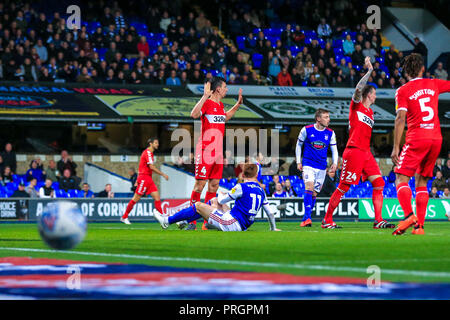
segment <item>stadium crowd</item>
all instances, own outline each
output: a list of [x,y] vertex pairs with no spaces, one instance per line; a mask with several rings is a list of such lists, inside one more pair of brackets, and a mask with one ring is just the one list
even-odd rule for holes
[[49,160],[46,168],[44,168],[44,164],[39,157],[32,160],[29,165],[29,169],[23,174],[17,174],[17,161],[15,152],[13,151],[12,144],[8,142],[5,144],[4,151],[0,153],[0,197],[20,197],[43,198],[69,197],[86,198],[92,198],[96,197],[105,198],[114,198],[114,193],[110,184],[105,184],[105,189],[97,193],[92,192],[88,183],[83,183],[80,189],[81,178],[77,176],[76,170],[77,165],[66,150],[61,151],[61,159],[57,162],[51,159]]
[[[183,85],[190,83],[201,83],[215,75],[223,76],[230,84],[261,84],[353,87],[358,81],[364,56],[370,56],[374,65],[373,75],[369,81],[379,87],[394,88],[403,83],[400,62],[404,54],[393,45],[387,50],[381,46],[381,37],[377,30],[369,30],[363,22],[365,15],[361,5],[356,1],[343,0],[332,3],[325,1],[303,1],[298,9],[285,0],[281,6],[274,8],[271,1],[267,1],[267,7],[251,8],[247,2],[226,1],[222,3],[225,32],[219,32],[202,10],[182,10],[181,1],[175,1],[171,4],[141,1],[134,2],[139,8],[138,15],[128,7],[122,9],[116,0],[110,7],[102,1],[85,1],[82,29],[68,29],[65,19],[57,11],[50,17],[27,1],[19,2],[0,3],[0,80],[30,81]],[[444,65],[440,64],[432,73],[428,72],[426,77],[449,78]],[[418,38],[415,51],[426,55],[426,48]],[[278,21],[278,35],[270,27],[273,21]],[[243,38],[243,45],[233,45]]]

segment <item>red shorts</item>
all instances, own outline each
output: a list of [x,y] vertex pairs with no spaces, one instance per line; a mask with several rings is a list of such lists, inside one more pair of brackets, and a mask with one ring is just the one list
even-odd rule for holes
[[430,140],[412,140],[405,143],[400,154],[398,165],[395,167],[394,172],[410,177],[414,176],[416,173],[425,177],[433,177],[433,170],[437,159],[440,153],[442,144],[442,140]]
[[158,191],[158,190],[151,176],[147,175],[139,175],[137,179],[137,185],[135,193],[142,196],[150,194],[150,193]]
[[223,156],[219,155],[218,157],[212,158],[204,154],[204,150],[197,150],[195,158],[195,179],[205,180],[212,179],[222,179],[223,167]]
[[363,181],[367,180],[368,176],[380,175],[381,177],[381,173],[378,165],[375,159],[370,151],[365,151],[358,148],[353,148],[349,147],[345,149],[342,157],[343,161],[340,182],[348,184],[359,184],[360,179],[362,174]]

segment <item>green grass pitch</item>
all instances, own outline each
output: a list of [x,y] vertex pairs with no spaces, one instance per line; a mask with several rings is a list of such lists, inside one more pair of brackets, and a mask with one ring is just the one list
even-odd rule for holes
[[214,230],[180,231],[174,225],[163,231],[157,223],[134,223],[129,226],[117,223],[89,223],[87,237],[78,247],[68,252],[51,251],[41,240],[35,224],[0,224],[0,257],[19,256],[54,258],[89,261],[132,263],[167,266],[282,273],[309,276],[335,276],[368,278],[367,267],[374,264],[381,268],[381,281],[422,282],[450,282],[450,222],[430,222],[425,225],[426,236],[411,235],[410,228],[404,236],[391,236],[392,229],[380,230],[373,230],[371,222],[342,222],[343,229],[321,229],[319,221],[314,223],[312,228],[300,229],[298,222],[280,222],[276,224],[283,232],[269,232],[268,222],[257,222],[246,232],[221,232]]

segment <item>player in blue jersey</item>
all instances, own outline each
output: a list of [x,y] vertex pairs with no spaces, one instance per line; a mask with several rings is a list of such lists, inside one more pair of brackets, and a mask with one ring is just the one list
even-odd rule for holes
[[[335,172],[337,168],[338,158],[338,152],[336,144],[336,136],[333,130],[328,127],[330,120],[329,111],[319,108],[315,114],[315,124],[309,125],[302,128],[299,134],[296,149],[296,159],[298,170],[303,172],[303,179],[305,183],[304,205],[305,211],[300,227],[312,227],[311,216],[311,212],[314,207],[317,194],[321,191],[326,174],[327,164],[327,153],[330,146],[332,153],[332,164],[329,169],[330,172]],[[302,146],[304,150],[302,158]]]
[[[210,204],[197,202],[188,208],[182,210],[172,216],[163,215],[159,213],[154,212],[156,218],[164,230],[171,224],[184,221],[189,222],[202,217],[208,221],[208,225],[222,231],[244,231],[250,227],[253,223],[256,215],[262,207],[267,214],[270,224],[271,231],[281,231],[276,228],[274,215],[266,198],[266,194],[257,181],[257,166],[253,163],[246,163],[244,167],[243,175],[244,179],[244,183],[238,184],[229,193],[221,193],[218,198],[211,199]],[[231,210],[226,203],[235,200],[235,204]]]

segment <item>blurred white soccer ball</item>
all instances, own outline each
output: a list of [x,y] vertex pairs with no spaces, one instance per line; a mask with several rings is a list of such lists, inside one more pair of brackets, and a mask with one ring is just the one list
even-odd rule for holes
[[50,247],[54,249],[63,250],[71,249],[78,245],[84,239],[87,228],[87,223],[86,218],[75,202],[62,201],[49,203],[44,209],[41,216],[38,219],[38,229],[41,236],[45,243]]

